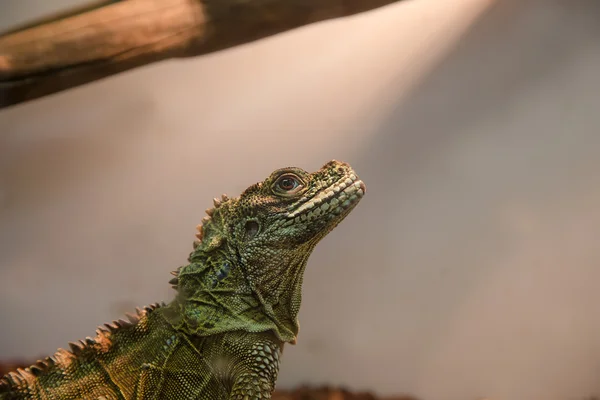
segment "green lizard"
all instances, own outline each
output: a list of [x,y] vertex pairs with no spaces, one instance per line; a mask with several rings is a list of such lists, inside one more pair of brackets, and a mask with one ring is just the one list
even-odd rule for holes
[[297,317],[301,302],[301,287],[307,259],[317,243],[345,218],[365,193],[365,186],[348,164],[333,160],[312,174],[298,168],[277,169],[264,181],[251,186],[238,197],[216,199],[199,226],[197,236],[188,264],[173,272],[175,276],[170,282],[178,292],[170,304],[155,304],[137,310],[136,314],[98,328],[96,337],[70,344],[71,351],[60,349],[53,355],[28,368],[9,373],[0,380],[0,400],[17,399],[91,399],[98,400],[127,399],[269,399],[274,389],[284,342],[295,344],[299,328]]

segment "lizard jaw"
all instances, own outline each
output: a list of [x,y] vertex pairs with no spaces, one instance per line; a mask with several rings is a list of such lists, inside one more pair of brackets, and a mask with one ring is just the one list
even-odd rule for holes
[[329,187],[321,191],[311,199],[287,215],[287,219],[283,226],[288,226],[296,223],[309,221],[321,217],[325,214],[338,215],[345,211],[353,208],[360,200],[366,192],[366,187],[363,181],[359,179],[352,173],[342,180],[338,181]]

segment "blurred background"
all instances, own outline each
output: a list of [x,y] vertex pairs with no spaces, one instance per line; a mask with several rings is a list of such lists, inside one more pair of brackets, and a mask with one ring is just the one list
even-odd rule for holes
[[[294,165],[313,171],[332,158],[350,162],[368,186],[367,196],[347,220],[318,246],[306,269],[299,344],[286,347],[278,388],[290,388],[300,384],[330,384],[387,395],[409,393],[425,399],[571,400],[600,393],[600,177],[600,2],[591,0],[412,0],[349,18],[316,24],[257,42],[195,59],[175,60],[151,65],[69,91],[0,111],[0,360],[37,359],[74,340],[93,334],[96,327],[138,306],[173,298],[169,272],[187,261],[196,226],[214,197],[224,192],[234,196],[278,167]],[[0,30],[86,1],[1,0]]]

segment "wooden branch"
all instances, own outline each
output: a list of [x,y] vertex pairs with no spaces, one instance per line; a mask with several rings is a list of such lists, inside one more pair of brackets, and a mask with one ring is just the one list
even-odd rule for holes
[[133,68],[169,58],[197,56],[252,41],[322,20],[347,16],[380,7],[401,0],[124,0],[87,8],[35,24],[0,36],[0,108],[34,99],[103,78]]

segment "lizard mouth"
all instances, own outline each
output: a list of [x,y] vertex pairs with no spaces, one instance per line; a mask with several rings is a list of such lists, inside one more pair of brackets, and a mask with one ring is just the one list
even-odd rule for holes
[[328,214],[335,216],[339,215],[353,208],[360,200],[366,192],[366,187],[362,180],[358,179],[356,175],[352,173],[328,187],[320,191],[312,198],[292,212],[287,215],[287,220],[285,225],[291,225],[292,223],[307,222],[317,218],[322,218],[323,215]]

